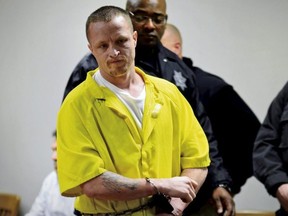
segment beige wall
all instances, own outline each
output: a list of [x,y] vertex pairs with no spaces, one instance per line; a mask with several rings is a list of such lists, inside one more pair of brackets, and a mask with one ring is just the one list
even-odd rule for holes
[[[52,140],[52,132],[55,127],[57,111],[60,105],[64,88],[71,71],[87,50],[84,29],[86,18],[94,9],[105,4],[113,4],[124,7],[126,0],[85,0],[63,1],[49,0],[28,0],[24,1],[10,0],[0,0],[0,75],[1,85],[0,90],[1,108],[0,113],[1,117],[0,186],[0,191],[16,193],[22,196],[21,209],[22,215],[28,211],[40,188],[43,178],[53,169],[51,157],[50,144]],[[183,33],[184,45],[184,54],[193,58],[196,65],[220,76],[233,85],[238,92],[252,108],[262,122],[265,115],[268,105],[287,79],[288,33],[287,27],[288,13],[288,2],[284,0],[273,1],[269,0],[246,0],[242,1],[230,0],[176,0],[167,0],[168,4],[169,21],[177,25]],[[274,209],[278,206],[275,200],[267,195],[262,185],[252,177],[244,187],[241,194],[236,196],[237,209],[251,208],[256,209]]]

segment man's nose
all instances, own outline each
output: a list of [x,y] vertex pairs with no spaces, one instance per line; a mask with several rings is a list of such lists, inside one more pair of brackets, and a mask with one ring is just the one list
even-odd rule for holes
[[120,51],[117,49],[112,47],[110,53],[111,56],[113,57],[117,57],[119,55]]
[[153,18],[147,18],[147,19],[144,25],[145,25],[146,28],[150,28],[151,30],[151,28],[155,29],[155,25],[152,19]]
[[57,151],[53,151],[52,154],[52,159],[53,161],[57,161]]

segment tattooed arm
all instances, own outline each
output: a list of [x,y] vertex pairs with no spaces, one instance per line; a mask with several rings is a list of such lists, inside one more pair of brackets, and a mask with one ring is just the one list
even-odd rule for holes
[[128,200],[137,199],[155,194],[158,191],[172,197],[176,197],[180,198],[186,202],[191,202],[195,197],[195,185],[198,185],[191,178],[182,176],[183,177],[176,177],[164,179],[151,179],[156,188],[151,184],[147,182],[145,178],[134,179],[132,178],[127,178],[118,174],[107,171],[101,175],[94,178],[82,184],[81,186],[83,193],[90,197],[101,199],[110,200]]

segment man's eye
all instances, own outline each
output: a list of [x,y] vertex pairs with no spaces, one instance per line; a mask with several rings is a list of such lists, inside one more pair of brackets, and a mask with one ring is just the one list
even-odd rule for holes
[[136,22],[141,22],[147,20],[147,16],[139,15],[135,15],[134,17]]
[[102,49],[106,49],[107,47],[107,45],[103,44],[101,44],[101,46],[100,44],[98,48]]
[[156,24],[160,24],[164,22],[165,21],[165,17],[163,16],[157,16],[153,18],[153,20]]
[[122,44],[126,42],[128,40],[126,39],[121,39],[117,41],[119,43],[117,44]]

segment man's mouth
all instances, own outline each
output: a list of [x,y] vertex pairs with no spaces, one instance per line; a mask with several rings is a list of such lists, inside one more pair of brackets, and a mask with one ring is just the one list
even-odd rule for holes
[[109,61],[110,64],[114,64],[121,63],[125,60],[122,59],[117,59]]
[[157,37],[156,35],[148,34],[144,34],[140,36],[143,38],[152,39],[154,40],[158,38]]

